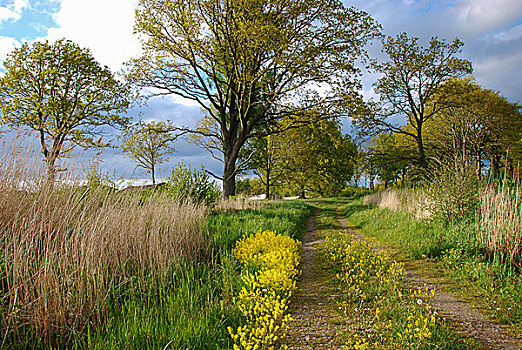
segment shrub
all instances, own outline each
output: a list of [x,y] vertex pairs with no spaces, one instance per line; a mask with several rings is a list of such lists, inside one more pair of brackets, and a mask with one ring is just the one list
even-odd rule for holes
[[372,193],[372,191],[371,190],[364,187],[355,187],[351,186],[353,187],[347,187],[342,189],[340,195],[340,196],[345,197],[360,197]]
[[428,192],[431,200],[431,209],[434,218],[447,222],[453,223],[460,222],[469,222],[475,220],[475,214],[479,204],[479,190],[480,182],[475,165],[449,164],[443,164],[440,169],[436,172]]
[[204,203],[209,204],[214,202],[221,196],[221,192],[216,183],[211,180],[203,166],[199,172],[197,169],[192,169],[190,165],[186,167],[183,162],[179,162],[172,170],[171,176],[167,181],[166,190],[182,201],[189,198],[197,203]]

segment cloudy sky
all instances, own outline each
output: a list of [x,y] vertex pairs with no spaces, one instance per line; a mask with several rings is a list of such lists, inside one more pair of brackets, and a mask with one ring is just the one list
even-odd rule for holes
[[[360,0],[348,1],[344,4],[367,11],[381,24],[386,35],[395,35],[403,31],[419,38],[424,44],[433,36],[450,40],[458,36],[465,44],[462,55],[473,62],[474,76],[483,87],[498,90],[511,101],[522,101],[522,0]],[[64,37],[90,49],[97,61],[116,71],[122,69],[122,63],[139,54],[140,46],[136,36],[132,34],[135,7],[138,0],[0,0],[0,61],[4,59],[10,51],[24,43],[47,39],[52,40]],[[146,107],[135,108],[129,112],[134,118],[175,121],[185,125],[194,123],[200,116],[199,107],[178,99],[165,97],[151,100]],[[216,173],[221,173],[220,163],[212,159],[202,150],[185,142],[178,142],[176,147],[178,151],[169,163],[162,166],[163,174],[169,173],[172,166],[184,158],[185,163],[198,167],[202,164]],[[142,178],[148,176],[118,151],[108,150],[102,154],[102,168],[118,177]],[[364,75],[364,95],[372,96],[372,84],[376,79],[370,75]],[[81,159],[89,159],[93,154],[81,154]],[[379,56],[378,49],[373,49],[372,55]]]

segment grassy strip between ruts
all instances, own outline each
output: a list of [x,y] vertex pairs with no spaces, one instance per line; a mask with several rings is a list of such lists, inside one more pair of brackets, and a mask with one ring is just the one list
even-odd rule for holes
[[420,290],[408,288],[404,279],[405,273],[403,265],[394,261],[386,253],[377,251],[372,244],[365,241],[355,241],[350,234],[340,232],[335,217],[334,206],[342,203],[335,201],[318,201],[314,204],[325,209],[318,217],[319,234],[324,238],[320,248],[321,255],[331,268],[335,276],[333,279],[336,290],[334,296],[348,325],[342,340],[343,344],[352,349],[458,349],[481,348],[474,341],[463,338],[450,328],[429,304],[429,299],[433,292],[424,288]]
[[499,262],[487,260],[478,247],[477,240],[478,229],[475,224],[465,224],[445,225],[440,223],[417,219],[409,214],[392,212],[386,209],[363,206],[361,201],[356,201],[346,206],[344,213],[349,220],[360,228],[367,235],[392,246],[398,250],[400,256],[412,258],[422,262],[425,271],[435,277],[441,279],[454,291],[486,313],[503,324],[509,325],[515,334],[522,334],[522,277],[519,273]]
[[[48,349],[196,349],[230,349],[234,345],[227,328],[236,329],[244,322],[244,318],[234,302],[244,285],[241,275],[246,272],[232,255],[232,249],[236,241],[244,234],[256,232],[260,227],[272,230],[282,235],[299,238],[311,213],[311,207],[301,202],[269,202],[257,209],[212,213],[204,223],[213,242],[213,251],[206,260],[187,260],[175,263],[162,278],[147,277],[147,271],[136,271],[137,275],[135,279],[129,279],[125,284],[113,286],[107,298],[108,309],[104,311],[105,316],[101,325],[90,327],[85,336],[76,336],[68,341],[45,346]],[[37,348],[44,346],[30,338],[24,343],[19,336],[17,343],[4,344],[5,349]]]

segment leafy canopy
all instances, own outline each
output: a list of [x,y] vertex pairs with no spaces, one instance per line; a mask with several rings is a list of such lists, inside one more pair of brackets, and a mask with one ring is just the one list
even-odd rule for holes
[[472,77],[462,79],[452,79],[443,84],[433,101],[442,101],[448,107],[435,114],[433,118],[426,123],[426,140],[432,154],[439,163],[450,162],[454,163],[456,169],[464,165],[474,164],[479,174],[482,167],[487,164],[491,166],[495,176],[499,176],[498,172],[502,162],[506,163],[511,162],[515,163],[522,159],[522,116],[519,103],[512,103],[495,91],[483,88]]
[[153,95],[173,94],[197,101],[209,119],[199,129],[177,126],[180,131],[196,133],[211,138],[221,154],[223,164],[224,197],[234,194],[236,163],[241,149],[248,138],[256,136],[259,126],[282,120],[286,115],[303,116],[310,110],[321,111],[322,115],[346,113],[346,107],[353,99],[358,86],[356,61],[365,56],[364,45],[378,34],[378,26],[367,13],[343,6],[342,1],[334,0],[140,0],[136,14],[135,30],[141,37],[145,55],[130,62],[127,78],[138,86],[149,88]]
[[45,42],[27,43],[12,52],[4,62],[5,74],[0,80],[0,104],[2,112],[1,122],[13,128],[25,126],[38,132],[43,153],[48,166],[48,173],[53,179],[55,174],[54,161],[77,144],[85,147],[106,145],[99,136],[100,126],[107,125],[115,126],[127,124],[128,118],[121,115],[129,106],[132,98],[128,87],[116,79],[107,67],[103,67],[95,61],[88,49],[83,49],[71,41],[61,39],[53,43]]
[[298,128],[289,130],[278,136],[281,137],[283,157],[285,161],[285,173],[282,179],[288,188],[304,197],[306,192],[327,196],[339,195],[341,191],[352,179],[357,152],[357,147],[348,135],[343,135],[340,126],[336,120],[326,119]]
[[148,123],[139,122],[124,130],[122,135],[123,149],[128,156],[138,164],[138,166],[143,168],[150,172],[153,183],[155,185],[155,175],[157,167],[168,160],[167,156],[176,151],[171,145],[175,138],[169,131],[167,124],[163,122],[152,121]]

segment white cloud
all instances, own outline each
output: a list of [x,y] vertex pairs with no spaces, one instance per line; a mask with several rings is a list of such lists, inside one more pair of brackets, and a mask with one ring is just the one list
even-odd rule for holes
[[506,42],[517,40],[522,38],[522,24],[514,27],[508,30],[496,34],[492,37],[495,39]]
[[9,37],[4,37],[0,36],[0,61],[5,60],[5,59],[10,52],[15,48],[21,45],[19,43],[16,39]]
[[172,103],[179,104],[180,104],[186,107],[200,107],[200,105],[197,101],[186,98],[176,95],[169,95],[169,97]]
[[462,29],[472,34],[477,34],[488,31],[503,28],[510,25],[513,25],[516,20],[522,16],[522,1],[518,0],[464,0],[449,9],[448,13]]
[[11,19],[17,20],[20,18],[20,14],[6,7],[0,7],[0,24],[3,20],[4,21]]
[[19,14],[21,13],[23,9],[28,7],[29,5],[29,0],[15,0],[13,5],[12,6],[13,11],[14,11]]
[[6,6],[0,6],[0,22],[11,19],[17,20],[20,19],[22,12],[23,9],[28,7],[29,3],[29,0],[15,0],[13,4]]
[[56,16],[56,21],[59,27],[50,29],[47,39],[56,40],[63,37],[71,40],[83,47],[88,47],[97,61],[108,66],[114,71],[119,70],[124,62],[135,56],[139,55],[141,46],[136,35],[133,36],[134,10],[139,0],[62,0],[61,9]]

